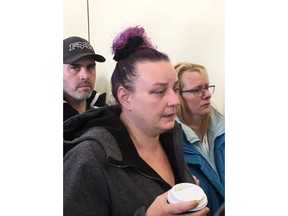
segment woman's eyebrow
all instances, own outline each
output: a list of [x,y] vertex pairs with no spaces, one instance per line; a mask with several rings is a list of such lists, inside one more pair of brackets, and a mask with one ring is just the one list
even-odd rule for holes
[[157,82],[152,85],[154,86],[155,84],[155,86],[159,85],[160,86],[168,86],[168,83],[161,82]]

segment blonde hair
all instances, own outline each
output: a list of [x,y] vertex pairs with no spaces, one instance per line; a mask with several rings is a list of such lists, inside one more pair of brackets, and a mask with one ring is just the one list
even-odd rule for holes
[[[178,95],[180,101],[180,105],[177,107],[176,114],[180,121],[189,126],[189,121],[186,114],[187,110],[186,111],[184,100],[182,96],[181,92],[183,89],[183,76],[184,72],[190,71],[194,71],[199,73],[209,81],[209,77],[207,72],[204,66],[199,64],[195,64],[187,62],[179,62],[181,63],[177,63],[174,67],[177,73],[177,77],[179,82],[179,91],[177,91],[177,95]],[[211,118],[210,114],[209,114],[203,119],[201,127],[201,132],[206,133],[208,128],[209,123]]]

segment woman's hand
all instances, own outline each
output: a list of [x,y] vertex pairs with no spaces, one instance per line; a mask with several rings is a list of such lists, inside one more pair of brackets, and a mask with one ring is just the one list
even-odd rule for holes
[[201,210],[193,212],[186,212],[189,210],[196,207],[199,203],[197,200],[180,203],[174,204],[170,204],[167,202],[167,198],[168,192],[165,192],[157,197],[154,201],[149,207],[146,212],[146,216],[160,216],[177,215],[182,214],[180,215],[199,216],[204,216],[208,214],[209,212],[209,208],[205,207]]
[[197,186],[198,185],[199,187],[200,182],[198,178],[196,176],[192,175],[194,180]]

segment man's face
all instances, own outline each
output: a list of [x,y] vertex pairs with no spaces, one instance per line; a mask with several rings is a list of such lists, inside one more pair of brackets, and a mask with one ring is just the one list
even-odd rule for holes
[[64,97],[68,100],[86,100],[91,94],[94,88],[95,83],[96,79],[96,65],[94,60],[91,56],[87,56],[80,59],[70,64],[63,64],[63,85]]

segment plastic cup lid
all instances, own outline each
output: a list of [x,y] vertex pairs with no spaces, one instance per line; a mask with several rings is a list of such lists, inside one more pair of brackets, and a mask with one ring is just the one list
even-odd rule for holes
[[203,208],[207,205],[208,201],[206,195],[203,190],[202,188],[197,185],[189,183],[181,183],[174,186],[173,186],[171,190],[169,190],[167,199],[169,203],[176,203],[188,201],[197,200],[199,201],[199,205],[195,208],[194,208],[189,211],[195,211],[199,210]]

